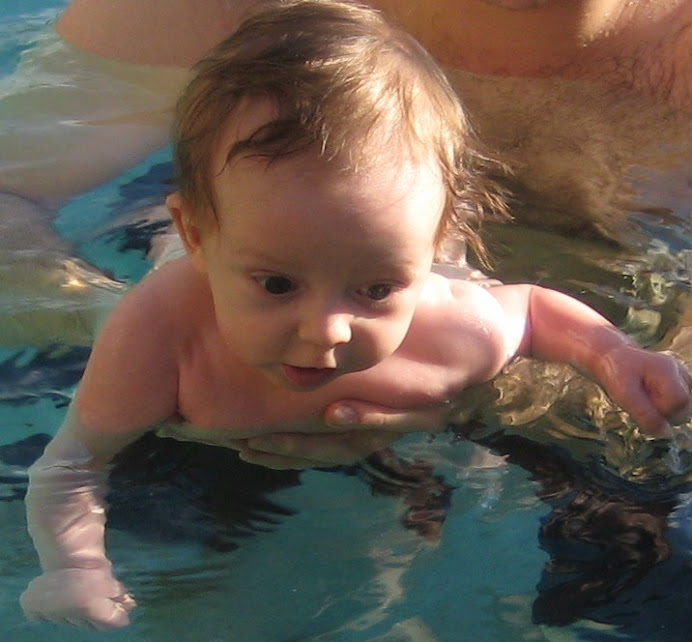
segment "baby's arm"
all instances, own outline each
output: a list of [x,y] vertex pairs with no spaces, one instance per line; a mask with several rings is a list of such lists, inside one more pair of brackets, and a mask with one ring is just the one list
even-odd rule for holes
[[30,469],[30,486],[26,501],[29,530],[40,558],[43,574],[31,583],[21,599],[24,610],[33,619],[70,623],[100,629],[111,629],[129,624],[128,612],[136,605],[122,585],[113,577],[104,542],[108,465],[117,453],[144,433],[149,427],[170,416],[175,411],[177,396],[177,371],[170,333],[155,303],[155,291],[147,286],[135,288],[114,311],[97,340],[76,396],[61,427],[43,455]]
[[76,409],[71,406],[59,431],[42,456],[30,469],[30,486],[26,498],[28,528],[40,558],[43,574],[33,580],[20,599],[26,615],[32,619],[60,622],[106,630],[129,624],[128,612],[136,605],[124,586],[113,577],[110,562],[106,557],[104,541],[106,515],[107,467],[95,459],[79,438],[83,428],[79,422]]
[[579,301],[557,291],[530,285],[511,285],[493,288],[491,292],[499,300],[507,315],[506,341],[509,353],[530,356],[546,360],[569,363],[602,385],[611,398],[627,412],[644,431],[655,436],[669,436],[670,422],[679,423],[687,419],[692,407],[690,397],[690,377],[682,363],[669,354],[645,350],[594,310]]

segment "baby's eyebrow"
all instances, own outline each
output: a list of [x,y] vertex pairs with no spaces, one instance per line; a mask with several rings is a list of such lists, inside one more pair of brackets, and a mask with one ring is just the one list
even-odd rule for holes
[[273,270],[279,269],[285,266],[287,269],[291,263],[270,255],[264,252],[259,251],[239,249],[233,253],[235,259],[247,263],[255,264],[259,267],[264,265]]

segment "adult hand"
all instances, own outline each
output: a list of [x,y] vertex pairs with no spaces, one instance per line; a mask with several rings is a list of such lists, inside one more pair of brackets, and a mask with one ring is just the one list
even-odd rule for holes
[[298,469],[316,467],[327,467],[352,464],[369,455],[390,445],[406,434],[412,432],[432,432],[444,429],[451,406],[445,403],[428,406],[422,409],[396,409],[356,400],[341,400],[328,406],[324,414],[325,423],[324,431],[307,433],[297,432],[273,433],[236,441],[229,445],[239,451],[242,460],[274,469]]

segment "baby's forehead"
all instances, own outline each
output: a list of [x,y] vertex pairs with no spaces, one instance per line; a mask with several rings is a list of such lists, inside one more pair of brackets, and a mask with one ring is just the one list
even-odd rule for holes
[[274,102],[267,98],[256,96],[242,96],[229,112],[224,123],[220,124],[220,133],[216,140],[216,145],[212,155],[212,175],[216,175],[223,170],[228,161],[228,157],[231,150],[238,142],[248,140],[260,129],[275,119],[278,114],[278,110]]
[[[383,164],[409,163],[412,159],[417,163],[439,165],[432,145],[426,145],[407,129],[405,122],[399,120],[395,127],[384,113],[382,119],[375,119],[366,130],[357,123],[330,123],[327,119],[323,125],[329,133],[312,141],[315,133],[298,123],[285,125],[287,130],[295,126],[295,131],[284,134],[289,141],[288,148],[294,150],[285,155],[287,159],[305,152],[309,155],[318,155],[336,171],[348,173],[372,170]],[[245,147],[244,143],[253,139],[259,131],[282,120],[281,110],[275,99],[265,96],[246,95],[240,98],[230,111],[220,129],[212,155],[212,176],[219,176],[235,158],[234,150]],[[279,143],[280,151],[275,155],[267,149],[255,153],[248,151],[245,155],[268,162],[280,160],[284,153]]]

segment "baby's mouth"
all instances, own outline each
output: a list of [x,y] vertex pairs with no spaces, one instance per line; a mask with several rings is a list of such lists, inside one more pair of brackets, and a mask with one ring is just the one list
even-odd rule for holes
[[302,367],[283,364],[282,368],[284,375],[288,381],[296,387],[305,388],[314,388],[326,383],[334,377],[337,372],[335,368],[324,368]]

